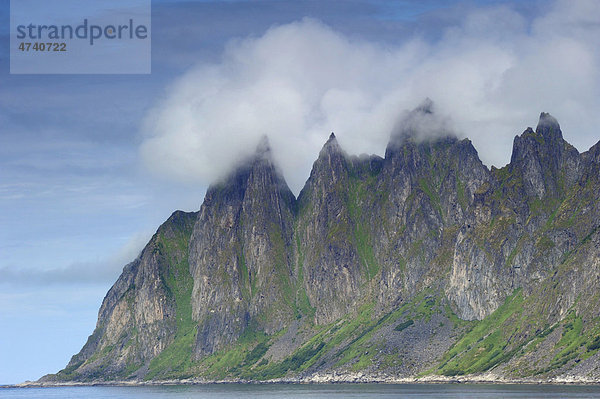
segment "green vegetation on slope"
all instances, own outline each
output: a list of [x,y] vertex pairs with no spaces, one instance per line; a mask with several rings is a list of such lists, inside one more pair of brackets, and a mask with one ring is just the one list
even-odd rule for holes
[[201,370],[204,370],[204,374],[210,378],[221,379],[229,377],[240,378],[249,378],[252,373],[253,366],[264,356],[271,344],[273,339],[279,336],[270,337],[263,332],[256,329],[256,325],[249,325],[240,338],[235,344],[208,357],[202,360],[199,365]]
[[164,282],[169,296],[175,301],[176,309],[176,330],[172,343],[150,362],[149,369],[146,379],[175,377],[180,378],[191,375],[189,371],[192,365],[192,357],[194,343],[196,335],[196,324],[192,319],[192,307],[191,303],[193,280],[189,270],[188,257],[188,246],[191,229],[175,232],[174,237],[167,237],[163,234],[158,235],[157,244],[169,265]]
[[472,329],[461,338],[443,357],[438,370],[441,374],[450,376],[483,372],[488,370],[494,366],[511,358],[521,346],[511,344],[510,339],[515,328],[510,323],[511,319],[517,317],[522,311],[523,296],[521,290],[517,290],[494,312],[490,316],[475,324]]
[[366,180],[361,180],[356,176],[352,174],[350,182],[350,193],[347,205],[353,224],[353,236],[357,251],[362,264],[365,266],[367,280],[371,279],[379,272],[380,268],[374,254],[371,235],[367,227],[362,210],[367,203],[372,204],[373,200],[368,197],[368,193],[374,191],[373,185],[374,181],[373,176],[369,176]]

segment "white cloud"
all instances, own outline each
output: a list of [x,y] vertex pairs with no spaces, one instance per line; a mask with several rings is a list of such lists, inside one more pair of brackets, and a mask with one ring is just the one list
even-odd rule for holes
[[502,166],[509,160],[513,136],[536,123],[540,111],[551,112],[561,123],[566,138],[583,151],[599,139],[596,127],[600,124],[600,2],[562,0],[554,3],[531,21],[507,7],[470,9],[460,25],[449,28],[438,42],[428,43],[416,37],[401,39],[396,47],[350,39],[317,21],[307,19],[269,29],[263,36],[233,41],[226,48],[220,63],[198,65],[176,81],[146,118],[141,153],[144,163],[153,170],[170,178],[207,184],[228,172],[236,160],[253,150],[258,138],[265,133],[269,136],[276,157],[290,186],[297,193],[308,176],[311,165],[330,131],[334,131],[349,153],[383,153],[391,131],[400,115],[430,97],[435,101],[437,110],[449,116],[459,135],[471,138],[485,163]]

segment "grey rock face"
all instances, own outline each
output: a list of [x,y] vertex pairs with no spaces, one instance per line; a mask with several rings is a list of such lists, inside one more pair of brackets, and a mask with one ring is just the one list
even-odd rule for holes
[[[73,356],[62,378],[71,378],[76,375],[81,379],[91,379],[100,377],[115,378],[123,374],[129,365],[140,367],[148,363],[170,344],[176,331],[176,303],[170,292],[171,288],[165,281],[168,276],[176,273],[176,265],[187,257],[187,241],[197,214],[177,211],[160,227],[137,259],[125,266],[121,275],[105,297],[100,309],[96,328],[80,352]],[[185,245],[167,249],[164,242],[183,240]]]
[[[490,172],[480,161],[476,151],[469,140],[459,140],[450,136],[421,141],[417,141],[402,131],[400,136],[393,138],[388,146],[379,190],[389,190],[389,201],[381,210],[386,214],[381,218],[388,221],[389,230],[375,240],[379,254],[387,253],[393,256],[381,257],[380,263],[384,265],[384,277],[382,281],[386,282],[388,293],[382,293],[384,297],[390,298],[393,292],[402,292],[409,297],[425,287],[434,286],[445,280],[448,268],[454,266],[450,279],[448,294],[454,300],[453,293],[463,293],[464,276],[458,276],[456,270],[464,264],[455,254],[455,246],[460,243],[464,234],[461,230],[468,229],[473,222],[477,190],[490,180]],[[398,281],[398,262],[404,268],[403,281]]]
[[523,178],[524,195],[536,197],[540,199],[546,196],[556,197],[560,195],[578,179],[580,174],[580,159],[578,151],[564,140],[558,123],[555,118],[546,113],[542,113],[535,133],[530,127],[520,136],[515,137],[510,166],[512,172],[519,173]]
[[[264,378],[334,369],[346,363],[376,373],[387,368],[405,376],[430,369],[418,363],[441,361],[440,370],[448,371],[450,359],[459,359],[481,341],[468,342],[449,358],[441,357],[471,332],[464,320],[483,320],[500,335],[512,331],[495,359],[505,359],[503,375],[513,375],[526,359],[545,359],[539,374],[574,366],[575,357],[562,359],[563,341],[553,329],[568,316],[593,325],[600,312],[600,142],[582,155],[563,139],[557,120],[542,112],[538,126],[515,137],[511,162],[500,170],[483,165],[469,139],[458,140],[436,116],[432,102],[426,102],[399,123],[382,158],[377,156],[350,156],[343,151],[333,133],[325,143],[297,200],[273,163],[267,140],[261,141],[255,153],[224,180],[210,186],[198,214],[175,213],[159,229],[138,259],[127,266],[102,303],[96,330],[79,354],[55,378],[84,380],[165,376],[260,376]],[[537,333],[552,338],[539,348],[556,348],[546,356],[538,348],[508,362]],[[594,346],[583,341],[577,347],[581,370],[596,370],[583,352]],[[519,322],[505,308],[513,300],[529,304]],[[587,340],[600,338],[600,323],[582,330]],[[215,365],[224,359],[239,358],[238,364],[222,371]],[[397,328],[401,321],[410,323],[406,330]],[[495,311],[508,315],[499,323]],[[400,351],[407,364],[394,358]],[[485,371],[494,364],[470,370]],[[494,343],[482,348],[482,357]],[[357,350],[358,342],[369,350]]]
[[211,186],[208,190],[190,240],[190,270],[194,279],[192,298],[193,319],[199,322],[195,351],[197,356],[209,354],[235,340],[248,325],[251,319],[255,320],[260,328],[269,334],[280,330],[293,315],[290,294],[293,276],[292,257],[291,251],[295,198],[272,162],[270,149],[267,142],[259,143],[256,154],[223,182]]
[[356,247],[355,236],[356,220],[348,205],[351,167],[348,157],[341,149],[333,132],[315,162],[310,176],[299,196],[299,212],[296,238],[299,242],[297,254],[304,279],[304,287],[311,305],[316,308],[315,321],[320,324],[329,323],[340,318],[356,305],[356,300],[362,296],[362,284],[367,278]]
[[[510,164],[500,170],[496,169],[487,184],[480,189],[479,200],[472,208],[471,212],[474,217],[468,221],[467,229],[462,230],[456,245],[454,265],[447,292],[450,299],[455,302],[457,314],[464,319],[481,319],[493,312],[509,293],[520,287],[528,289],[534,282],[543,280],[572,245],[572,237],[568,232],[552,230],[540,237],[540,229],[547,224],[553,212],[565,195],[581,177],[583,166],[582,158],[576,149],[565,141],[556,119],[543,112],[535,132],[530,128],[515,138]],[[540,251],[542,241],[550,248]]]

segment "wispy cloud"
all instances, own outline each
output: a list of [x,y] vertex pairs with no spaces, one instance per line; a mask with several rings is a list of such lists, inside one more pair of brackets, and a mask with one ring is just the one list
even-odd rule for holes
[[152,234],[145,232],[139,233],[130,238],[122,248],[114,254],[104,259],[94,262],[76,262],[62,268],[55,268],[49,269],[6,266],[0,268],[0,284],[6,284],[23,286],[30,285],[46,285],[50,284],[69,285],[76,283],[93,284],[100,284],[104,285],[115,281],[118,276],[125,265],[135,259],[147,243]]
[[440,113],[449,116],[457,132],[472,139],[485,163],[501,166],[508,161],[513,136],[535,122],[540,111],[552,112],[561,122],[567,138],[583,151],[597,140],[595,126],[600,125],[600,23],[600,3],[588,0],[570,1],[560,0],[548,5],[532,19],[506,6],[466,9],[459,23],[445,29],[438,40],[430,43],[417,36],[403,38],[394,46],[349,37],[316,20],[308,19],[271,28],[263,36],[229,42],[219,63],[199,64],[175,82],[168,90],[168,95],[147,115],[140,155],[149,169],[171,178],[207,184],[223,175],[251,148],[261,135],[267,134],[290,185],[297,193],[308,175],[311,163],[330,131],[334,130],[348,152],[372,152],[382,154],[393,126],[404,110],[413,108],[429,96],[434,100]]
[[6,267],[0,268],[0,284],[4,283],[24,285],[51,284],[93,283],[91,284],[105,283],[108,281],[114,281],[120,269],[114,264],[100,262],[96,263],[76,263],[64,268],[56,269],[44,270],[29,268],[22,268]]

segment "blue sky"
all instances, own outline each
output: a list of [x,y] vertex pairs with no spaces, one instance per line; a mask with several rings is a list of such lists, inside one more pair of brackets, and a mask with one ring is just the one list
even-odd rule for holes
[[597,110],[600,102],[599,9],[595,1],[226,1],[195,1],[157,0],[152,2],[152,73],[148,75],[9,75],[9,0],[0,0],[0,221],[0,383],[17,383],[60,370],[79,349],[93,330],[101,300],[126,263],[133,260],[155,230],[175,209],[199,210],[207,185],[227,171],[260,134],[268,133],[286,178],[296,193],[308,176],[311,164],[332,129],[349,152],[383,152],[388,135],[402,113],[429,95],[459,136],[470,136],[486,165],[502,166],[509,161],[512,138],[536,122],[540,111],[552,112],[561,122],[566,138],[582,152],[599,140]]

